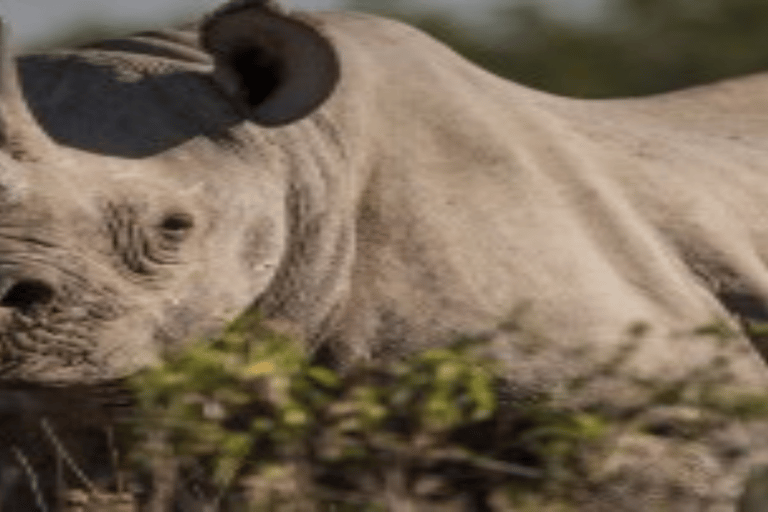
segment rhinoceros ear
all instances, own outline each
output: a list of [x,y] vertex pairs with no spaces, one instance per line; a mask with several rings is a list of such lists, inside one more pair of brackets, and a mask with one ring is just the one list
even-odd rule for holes
[[322,104],[333,91],[339,76],[339,66],[335,51],[329,41],[308,24],[282,13],[269,2],[261,0],[240,0],[227,5],[208,18],[201,27],[201,45],[214,56],[215,64],[214,78],[240,105],[244,106],[250,118],[262,125],[279,126],[305,117]]

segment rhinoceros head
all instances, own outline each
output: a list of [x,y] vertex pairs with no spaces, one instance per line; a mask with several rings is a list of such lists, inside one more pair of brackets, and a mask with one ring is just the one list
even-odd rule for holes
[[[0,113],[0,382],[49,384],[94,383],[120,378],[156,361],[163,352],[179,342],[217,328],[249,306],[275,277],[284,257],[287,234],[286,175],[277,144],[260,144],[261,138],[246,148],[241,140],[230,143],[237,148],[220,155],[221,142],[204,137],[145,158],[123,158],[66,146],[48,135],[27,104],[8,45],[3,45]],[[248,133],[270,130],[252,125],[281,126],[308,116],[331,94],[339,71],[332,48],[314,29],[260,2],[234,2],[208,18],[201,27],[201,45],[215,63],[205,85],[214,97],[210,103],[225,105],[251,121]]]

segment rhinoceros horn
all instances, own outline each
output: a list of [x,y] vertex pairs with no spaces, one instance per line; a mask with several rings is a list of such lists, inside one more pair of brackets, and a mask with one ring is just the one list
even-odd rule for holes
[[0,17],[0,148],[8,152],[15,159],[27,159],[40,156],[52,142],[48,135],[44,132],[28,107],[22,88],[15,56],[10,43],[10,33],[7,22]]

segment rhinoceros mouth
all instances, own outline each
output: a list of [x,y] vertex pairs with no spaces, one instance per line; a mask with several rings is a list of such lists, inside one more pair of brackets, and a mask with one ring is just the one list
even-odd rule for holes
[[[29,301],[29,307],[5,307],[4,302],[0,301],[0,383],[12,380],[45,383],[98,380],[107,373],[106,355],[100,352],[99,338],[105,324],[120,317],[124,309],[120,305],[115,293],[104,287],[96,287],[79,282],[58,285],[45,301]],[[23,304],[22,298],[16,301]]]

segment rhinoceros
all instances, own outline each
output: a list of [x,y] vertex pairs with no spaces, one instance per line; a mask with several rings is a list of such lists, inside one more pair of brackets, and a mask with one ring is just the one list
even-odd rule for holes
[[[768,321],[768,76],[760,75],[643,99],[589,101],[556,96],[517,85],[486,72],[419,31],[394,21],[357,13],[288,13],[270,1],[232,1],[195,24],[14,59],[5,43],[0,68],[0,322],[0,414],[40,409],[76,390],[106,388],[251,310],[295,324],[312,353],[341,369],[360,360],[390,360],[470,334],[490,337],[489,351],[503,363],[511,391],[562,393],[563,383],[622,350],[629,326],[647,326],[621,367],[562,399],[572,407],[635,408],[649,382],[674,383],[715,360],[728,371],[718,386],[736,393],[765,393],[768,376],[762,357],[764,336],[749,327]],[[680,461],[688,471],[661,500],[688,495],[688,510],[731,510],[750,466],[768,457],[768,421],[732,418]],[[629,438],[630,451],[647,450],[652,461],[677,457],[661,440]],[[718,322],[734,332],[727,343],[692,332]],[[640,510],[637,504],[624,506],[616,494],[611,510]],[[618,458],[607,465],[621,473],[627,466]],[[643,471],[651,478],[662,470],[652,464]],[[513,315],[516,328],[499,329]]]

